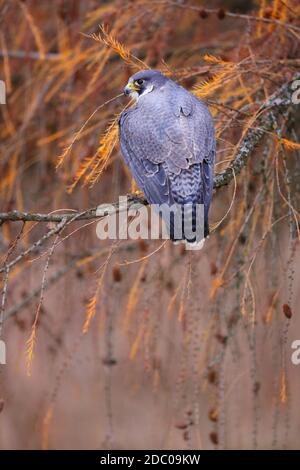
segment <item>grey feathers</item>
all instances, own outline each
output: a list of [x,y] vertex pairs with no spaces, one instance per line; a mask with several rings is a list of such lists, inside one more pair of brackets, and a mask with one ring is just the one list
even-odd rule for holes
[[[137,101],[135,105],[122,113],[119,124],[120,128],[119,136],[122,153],[139,187],[144,192],[148,202],[153,204],[194,203],[204,204],[206,235],[208,231],[208,212],[212,195],[215,149],[214,127],[212,118],[207,106],[186,90],[157,71],[142,71],[130,78]],[[137,76],[140,84],[135,81]]]

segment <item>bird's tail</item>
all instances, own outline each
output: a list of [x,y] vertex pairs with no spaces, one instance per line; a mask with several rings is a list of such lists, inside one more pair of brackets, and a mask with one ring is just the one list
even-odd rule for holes
[[183,204],[177,204],[177,213],[172,215],[167,226],[168,227],[171,240],[175,241],[184,241],[191,244],[197,244],[203,241],[209,234],[208,214],[204,207],[204,205],[195,203],[188,202]]

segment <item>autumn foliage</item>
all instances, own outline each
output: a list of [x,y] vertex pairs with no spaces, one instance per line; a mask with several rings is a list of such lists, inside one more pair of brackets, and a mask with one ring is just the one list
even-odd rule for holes
[[286,84],[300,78],[300,8],[298,0],[216,1],[74,1],[41,2],[12,0],[0,2],[0,78],[6,85],[6,104],[1,104],[0,211],[5,214],[13,211],[47,214],[74,214],[113,201],[137,188],[121,157],[118,141],[118,116],[130,104],[121,91],[132,73],[148,67],[159,69],[207,102],[215,120],[217,143],[216,174],[227,168],[242,151],[252,131],[259,127],[263,134],[238,175],[233,172],[230,184],[215,191],[211,219],[211,234],[202,251],[190,253],[168,241],[134,240],[100,241],[96,235],[96,218],[55,222],[0,220],[0,338],[7,342],[7,366],[0,365],[0,448],[185,448],[297,448],[300,419],[298,409],[300,370],[291,361],[291,342],[300,338],[299,299],[299,194],[300,183],[299,104],[291,102],[282,112],[268,116],[268,127],[264,128],[265,104]]

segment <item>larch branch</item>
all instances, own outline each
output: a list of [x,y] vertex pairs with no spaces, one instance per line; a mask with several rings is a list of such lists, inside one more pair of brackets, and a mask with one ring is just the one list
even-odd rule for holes
[[[296,73],[292,80],[281,86],[264,104],[259,111],[259,116],[255,122],[255,127],[250,127],[245,136],[244,136],[232,161],[226,169],[215,176],[214,181],[214,186],[215,190],[227,185],[233,180],[234,174],[238,175],[246,165],[249,158],[266,133],[271,133],[274,129],[274,121],[290,107],[294,105],[295,109],[297,105],[292,103],[292,95],[294,90],[291,87],[293,82],[300,79],[300,73]],[[147,200],[143,197],[129,194],[127,203],[124,207],[117,202],[113,204],[102,204],[100,208],[93,208],[83,211],[74,211],[67,213],[56,213],[46,214],[16,211],[4,212],[0,213],[0,225],[6,221],[15,221],[56,222],[58,223],[64,220],[68,222],[93,219],[102,218],[110,214],[112,205],[117,213],[129,209],[138,203],[142,205],[147,205]]]

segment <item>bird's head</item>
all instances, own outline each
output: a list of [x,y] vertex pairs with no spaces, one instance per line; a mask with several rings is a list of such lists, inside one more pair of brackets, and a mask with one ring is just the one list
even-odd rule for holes
[[162,73],[156,70],[142,70],[130,77],[128,82],[124,89],[124,94],[128,95],[137,100],[143,95],[145,95],[150,92],[163,86],[167,79]]

